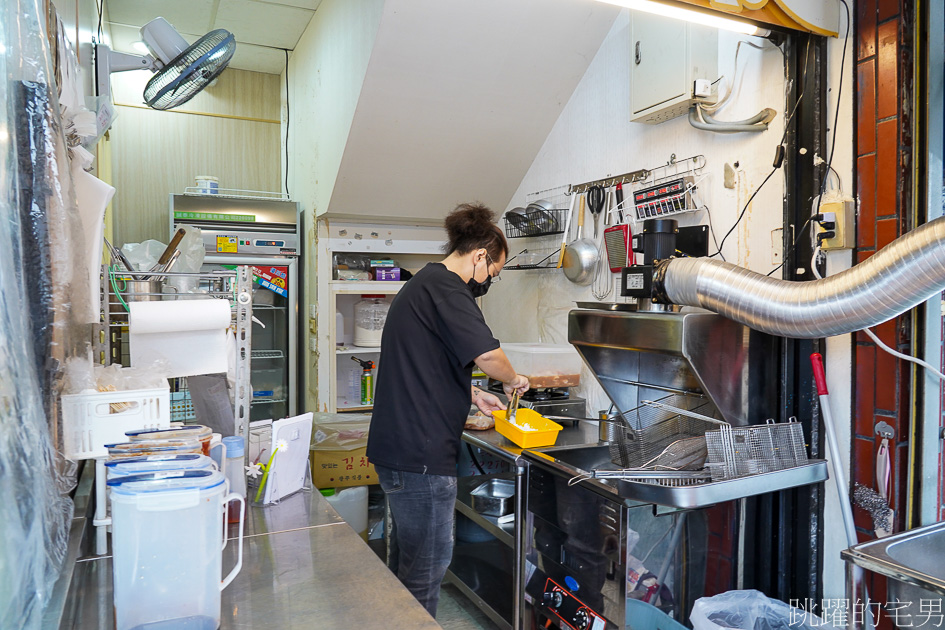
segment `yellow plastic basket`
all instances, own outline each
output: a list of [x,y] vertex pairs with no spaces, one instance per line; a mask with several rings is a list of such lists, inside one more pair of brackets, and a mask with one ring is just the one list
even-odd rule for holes
[[[506,411],[502,410],[493,412],[496,431],[517,445],[522,448],[534,448],[554,445],[562,426],[545,418],[530,408],[519,408],[516,413],[516,425],[506,421]],[[519,424],[525,424],[533,428],[529,430],[521,428]]]

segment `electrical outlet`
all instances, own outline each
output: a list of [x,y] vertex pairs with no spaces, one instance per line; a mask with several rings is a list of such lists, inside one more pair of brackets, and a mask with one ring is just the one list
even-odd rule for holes
[[825,251],[834,250],[852,249],[855,245],[855,201],[849,197],[841,200],[824,202],[820,205],[819,212],[825,215],[829,213],[833,215],[833,229],[829,230],[821,223],[817,223],[817,234],[830,231],[834,233],[833,237],[821,239],[820,248]]
[[310,319],[317,319],[317,305],[315,304],[310,304]]
[[314,338],[310,338],[309,343],[310,350],[314,353],[317,352],[317,339],[313,337]]

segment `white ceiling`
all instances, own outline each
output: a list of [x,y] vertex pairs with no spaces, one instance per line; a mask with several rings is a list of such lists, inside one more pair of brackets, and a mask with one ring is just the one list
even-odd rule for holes
[[118,51],[141,54],[133,46],[133,42],[141,40],[138,29],[152,19],[159,16],[168,20],[188,42],[192,42],[213,29],[222,28],[234,33],[237,41],[237,49],[230,67],[246,70],[278,74],[285,68],[285,54],[283,49],[293,50],[321,1],[315,0],[105,0],[113,47]]
[[369,213],[376,216],[440,216],[461,201],[479,200],[499,212],[504,210],[618,15],[620,8],[592,0],[387,0],[328,208],[331,213]]

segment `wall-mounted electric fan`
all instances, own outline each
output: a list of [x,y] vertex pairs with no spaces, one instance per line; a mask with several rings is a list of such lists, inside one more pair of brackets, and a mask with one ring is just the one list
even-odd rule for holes
[[207,86],[225,69],[235,52],[236,44],[233,34],[223,29],[217,29],[205,35],[192,45],[188,45],[186,41],[164,18],[158,17],[141,28],[142,39],[152,54],[143,56],[116,52],[101,44],[95,46],[98,96],[110,96],[109,76],[113,72],[142,69],[148,69],[156,73],[147,84],[143,92],[146,105],[159,110],[171,109],[185,103]]

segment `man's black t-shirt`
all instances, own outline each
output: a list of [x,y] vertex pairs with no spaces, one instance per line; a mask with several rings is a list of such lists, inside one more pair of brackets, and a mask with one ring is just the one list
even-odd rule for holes
[[462,433],[471,403],[471,374],[475,357],[499,347],[469,289],[459,276],[440,263],[430,263],[404,285],[391,304],[383,330],[372,418],[366,454],[372,463],[400,471],[455,476]]

